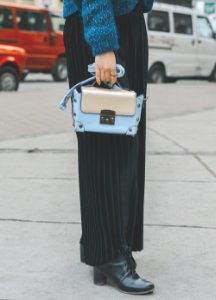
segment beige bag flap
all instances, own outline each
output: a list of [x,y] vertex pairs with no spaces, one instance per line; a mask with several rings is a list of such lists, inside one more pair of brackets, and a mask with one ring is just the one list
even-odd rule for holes
[[113,89],[103,88],[91,86],[81,86],[81,111],[87,113],[100,113],[103,109],[111,110],[115,111],[117,115],[134,115],[136,111],[136,93],[135,91],[120,89]]

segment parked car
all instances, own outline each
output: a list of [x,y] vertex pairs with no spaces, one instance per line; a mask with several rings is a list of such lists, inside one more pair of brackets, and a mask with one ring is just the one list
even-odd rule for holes
[[216,37],[208,18],[206,15],[199,13],[194,9],[183,7],[176,5],[171,5],[155,3],[152,12],[146,15],[146,21],[149,39],[149,45],[150,49],[149,54],[149,82],[158,83],[169,81],[174,81],[180,78],[203,78],[216,81]]
[[67,77],[66,59],[63,41],[62,25],[63,19],[59,14],[50,12],[46,9],[38,7],[0,2],[0,43],[18,46],[25,49],[27,55],[26,66],[29,72],[36,72],[51,73],[55,81],[65,81]]
[[214,32],[216,33],[216,14],[213,14],[209,15],[209,18]]
[[12,46],[2,45],[0,45],[0,91],[16,91],[18,88],[20,79],[23,73],[25,65],[26,54],[24,49]]

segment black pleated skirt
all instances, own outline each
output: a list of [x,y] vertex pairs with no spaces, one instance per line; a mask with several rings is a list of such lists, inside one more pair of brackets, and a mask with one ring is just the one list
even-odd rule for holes
[[[129,251],[139,251],[143,249],[143,226],[144,204],[145,166],[146,104],[144,105],[138,131],[136,137],[88,132],[82,133],[76,133],[78,142],[78,160],[80,203],[82,231],[80,240],[83,250],[83,262],[92,266],[105,263],[114,258]],[[145,22],[140,3],[128,14],[115,17],[119,37],[120,49],[115,51],[117,63],[123,64],[127,73],[118,81],[124,86],[137,92],[138,95],[142,93],[146,96],[148,61],[148,41]],[[88,73],[87,66],[94,61],[90,48],[84,39],[82,19],[78,11],[66,18],[64,29],[64,40],[66,52],[70,87],[80,81],[92,76]]]

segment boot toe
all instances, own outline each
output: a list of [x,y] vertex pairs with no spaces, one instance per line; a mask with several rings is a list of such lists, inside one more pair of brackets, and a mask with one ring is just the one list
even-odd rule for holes
[[139,278],[135,280],[134,281],[129,278],[125,278],[125,279],[119,287],[126,292],[130,294],[148,294],[153,292],[154,288],[154,284],[149,281]]

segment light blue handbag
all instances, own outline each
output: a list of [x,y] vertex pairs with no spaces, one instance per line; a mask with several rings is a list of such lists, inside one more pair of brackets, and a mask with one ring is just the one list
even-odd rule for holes
[[[118,82],[113,85],[109,82],[105,82],[105,87],[93,86],[96,82],[96,76],[93,76],[74,85],[66,94],[60,103],[60,109],[63,110],[66,108],[68,100],[71,98],[72,104],[72,111],[73,125],[76,132],[93,132],[115,134],[122,134],[134,136],[137,132],[142,110],[143,104],[146,99],[143,94],[137,96],[136,92],[122,87],[119,82]],[[117,78],[124,76],[125,70],[123,66],[118,63],[116,66]],[[88,65],[88,70],[90,73],[95,75],[95,63]]]

